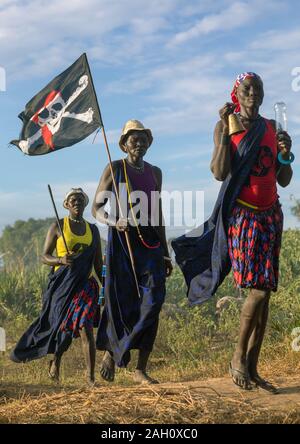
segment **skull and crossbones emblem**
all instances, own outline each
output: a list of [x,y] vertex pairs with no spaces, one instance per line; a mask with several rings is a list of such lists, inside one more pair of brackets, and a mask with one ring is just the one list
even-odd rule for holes
[[93,121],[93,116],[94,112],[92,108],[89,108],[86,112],[77,114],[67,111],[69,107],[77,98],[88,85],[88,75],[84,75],[79,79],[78,86],[76,89],[66,102],[59,91],[53,90],[48,94],[42,107],[29,119],[40,127],[40,128],[37,132],[27,139],[19,142],[20,147],[24,153],[29,153],[29,149],[35,142],[41,138],[43,138],[45,145],[54,151],[53,137],[59,130],[61,125],[62,119],[67,118],[76,119],[89,124]]

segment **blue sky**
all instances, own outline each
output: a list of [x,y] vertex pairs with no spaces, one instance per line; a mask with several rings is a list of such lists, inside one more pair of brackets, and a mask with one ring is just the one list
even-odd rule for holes
[[[230,99],[230,92],[237,74],[246,70],[256,71],[264,79],[265,97],[261,112],[265,117],[274,118],[273,104],[277,101],[286,101],[288,113],[288,128],[293,141],[293,150],[296,156],[293,182],[289,188],[279,190],[285,214],[285,228],[298,226],[298,222],[290,213],[291,195],[300,198],[299,162],[300,132],[300,93],[292,90],[292,70],[300,65],[300,51],[299,4],[295,1],[262,1],[151,0],[75,0],[71,2],[55,0],[0,0],[0,65],[6,71],[6,91],[0,92],[1,119],[0,124],[1,173],[0,178],[0,229],[18,219],[50,217],[52,213],[46,186],[50,182],[58,203],[71,186],[82,186],[92,199],[100,176],[107,161],[101,134],[92,145],[92,136],[79,144],[50,155],[35,157],[24,156],[19,150],[8,146],[8,142],[19,135],[21,123],[17,117],[29,100],[55,76],[64,70],[83,53],[87,51],[113,159],[122,157],[117,141],[125,120],[136,117],[153,130],[154,142],[145,159],[163,169],[164,185],[165,190],[203,190],[205,194],[205,215],[209,215],[220,184],[214,180],[208,167],[213,147],[212,135],[220,107]],[[85,216],[90,219],[89,208]]]

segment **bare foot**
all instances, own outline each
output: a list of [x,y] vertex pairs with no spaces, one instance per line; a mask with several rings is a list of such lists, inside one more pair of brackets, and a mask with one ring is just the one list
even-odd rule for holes
[[53,380],[57,382],[59,382],[59,369],[55,362],[55,360],[51,360],[49,363],[48,376]]
[[107,350],[103,358],[100,368],[100,373],[103,379],[111,383],[114,379],[115,373],[115,363],[112,357],[108,351]]
[[156,380],[150,377],[145,371],[139,370],[135,370],[134,377],[134,381],[139,383],[142,384],[157,384],[160,383]]
[[87,381],[88,386],[91,388],[95,387],[97,386],[96,382],[94,378],[88,378]]

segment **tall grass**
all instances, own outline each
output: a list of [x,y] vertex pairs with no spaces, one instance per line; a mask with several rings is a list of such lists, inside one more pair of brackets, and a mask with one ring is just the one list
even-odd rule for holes
[[[172,277],[168,280],[166,301],[161,315],[159,330],[150,366],[153,375],[164,381],[188,380],[193,378],[223,376],[227,371],[228,363],[238,336],[240,303],[238,299],[233,299],[228,307],[219,313],[216,312],[216,301],[225,296],[238,296],[230,273],[214,298],[199,307],[191,308],[187,304],[185,283],[180,270],[175,267]],[[300,353],[292,350],[291,344],[293,339],[291,333],[294,328],[300,326],[300,230],[288,230],[284,232],[281,256],[279,292],[272,294],[269,323],[262,352],[261,363],[262,371],[268,376],[299,372],[300,364]],[[28,269],[17,265],[15,269],[0,271],[0,325],[6,328],[8,340],[8,348],[12,347],[20,335],[39,313],[42,293],[47,283],[48,268],[40,265],[34,269]],[[40,383],[46,383],[46,371],[47,365],[45,360],[37,361],[29,364],[18,366],[9,362],[7,356],[0,357],[0,370],[2,367],[2,380],[21,381]],[[79,341],[75,342],[63,361],[62,368],[63,380],[69,384],[76,384],[82,380],[85,367]],[[134,358],[127,371],[119,371],[116,380],[120,383],[130,383],[130,372],[135,362]],[[246,298],[246,291],[241,296]]]

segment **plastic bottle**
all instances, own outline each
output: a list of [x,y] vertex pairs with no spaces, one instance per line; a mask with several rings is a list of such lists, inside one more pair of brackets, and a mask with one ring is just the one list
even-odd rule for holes
[[276,131],[278,132],[283,131],[287,131],[287,121],[286,104],[283,102],[276,102],[274,106],[275,113]]

